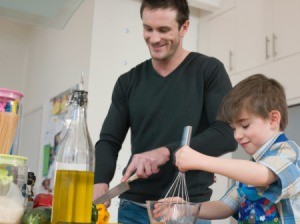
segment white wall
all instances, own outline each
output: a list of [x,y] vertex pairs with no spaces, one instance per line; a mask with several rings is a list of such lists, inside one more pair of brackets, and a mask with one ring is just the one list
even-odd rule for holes
[[24,106],[26,105],[25,112],[30,111],[39,106],[57,94],[79,83],[82,70],[87,75],[86,82],[88,79],[90,60],[92,25],[94,0],[84,1],[84,2],[75,13],[63,31],[44,27],[34,27],[30,34],[28,59],[28,63],[26,73],[26,80]]
[[25,74],[27,58],[28,46],[28,34],[32,28],[28,25],[21,24],[10,20],[0,19],[0,78],[0,88],[6,88],[18,90],[21,92],[24,92],[25,84]]
[[[14,89],[24,93],[23,104],[23,117],[19,155],[25,156],[29,158],[27,164],[30,170],[36,173],[38,182],[42,180],[42,169],[43,149],[40,144],[43,130],[43,116],[45,115],[44,106],[52,97],[69,88],[79,83],[81,71],[89,74],[91,44],[92,32],[92,24],[94,5],[94,0],[89,0],[84,2],[81,6],[75,13],[63,31],[45,27],[28,25],[24,23],[11,21],[0,18],[0,87]],[[88,85],[88,77],[87,75],[86,80]]]

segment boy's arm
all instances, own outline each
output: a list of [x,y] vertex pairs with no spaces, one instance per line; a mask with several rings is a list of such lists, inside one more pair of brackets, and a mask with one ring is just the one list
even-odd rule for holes
[[216,173],[246,184],[260,187],[267,186],[277,180],[277,175],[264,165],[260,164],[250,161],[244,160],[230,159],[218,157],[213,157],[202,154],[194,150],[187,146],[183,146],[180,150],[176,152],[176,165],[178,166],[179,170],[184,172],[188,170],[202,170],[214,173]]
[[201,206],[199,214],[199,218],[204,219],[210,220],[219,219],[224,219],[229,217],[233,215],[235,211],[222,201],[210,201],[208,202],[203,202]]

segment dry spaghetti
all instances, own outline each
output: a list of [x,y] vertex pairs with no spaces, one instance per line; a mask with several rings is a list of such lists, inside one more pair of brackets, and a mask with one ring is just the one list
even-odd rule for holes
[[14,138],[18,123],[19,117],[16,113],[10,112],[0,112],[0,154],[7,154],[9,153],[13,143]]

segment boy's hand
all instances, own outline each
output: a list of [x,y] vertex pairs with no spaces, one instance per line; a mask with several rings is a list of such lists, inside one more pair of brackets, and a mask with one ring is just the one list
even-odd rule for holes
[[199,161],[201,161],[201,156],[203,156],[204,155],[194,150],[188,146],[182,146],[175,154],[175,164],[181,172],[185,172],[189,170],[194,170],[198,169],[197,165],[199,165]]

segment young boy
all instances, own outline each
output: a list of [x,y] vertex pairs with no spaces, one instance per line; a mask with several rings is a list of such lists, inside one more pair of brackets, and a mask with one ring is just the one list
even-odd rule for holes
[[241,223],[280,223],[289,224],[300,223],[300,150],[296,143],[288,139],[283,132],[287,125],[288,118],[286,98],[284,89],[280,83],[273,79],[268,78],[263,75],[258,74],[249,77],[237,84],[229,94],[223,100],[218,118],[223,121],[229,123],[234,131],[234,136],[236,140],[245,151],[252,157],[251,161],[234,159],[216,158],[202,154],[185,145],[175,153],[176,165],[182,173],[189,170],[202,170],[223,175],[237,181],[219,201],[204,202],[199,213],[199,217],[203,219],[221,219],[233,216]]

